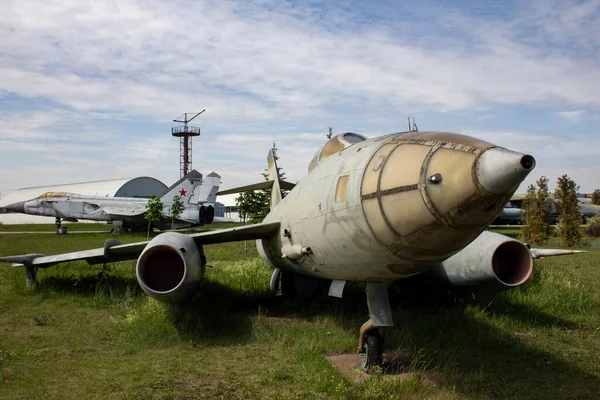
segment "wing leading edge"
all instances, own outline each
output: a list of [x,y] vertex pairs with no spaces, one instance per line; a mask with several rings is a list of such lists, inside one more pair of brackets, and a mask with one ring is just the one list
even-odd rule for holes
[[[116,239],[108,239],[103,248],[94,249],[49,256],[38,254],[31,254],[14,256],[0,257],[0,261],[11,263],[15,266],[30,266],[44,268],[64,262],[84,260],[90,264],[97,264],[135,259],[139,256],[149,241],[121,245]],[[280,222],[269,222],[227,229],[204,232],[187,235],[192,238],[197,245],[211,244],[268,238],[276,233],[280,226]]]

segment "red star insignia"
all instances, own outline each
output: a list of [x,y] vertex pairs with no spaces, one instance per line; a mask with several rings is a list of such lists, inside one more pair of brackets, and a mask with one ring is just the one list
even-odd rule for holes
[[183,187],[179,192],[180,193],[180,197],[185,197],[187,192]]

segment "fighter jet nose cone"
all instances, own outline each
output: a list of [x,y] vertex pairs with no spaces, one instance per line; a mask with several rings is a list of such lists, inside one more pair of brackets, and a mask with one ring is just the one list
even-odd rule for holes
[[17,213],[25,213],[24,202],[18,202],[20,203],[15,203],[7,205],[4,208],[12,212]]
[[516,188],[536,165],[535,160],[533,156],[511,151],[503,148],[493,148],[484,152],[479,159],[476,166],[477,178],[482,187],[488,192],[494,194],[503,194]]

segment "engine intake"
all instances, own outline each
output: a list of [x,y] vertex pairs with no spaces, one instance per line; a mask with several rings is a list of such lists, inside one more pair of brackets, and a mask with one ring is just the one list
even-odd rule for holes
[[168,232],[157,236],[150,241],[138,259],[136,269],[137,279],[142,289],[150,296],[160,301],[169,302],[175,302],[181,300],[198,287],[204,276],[206,261],[202,246],[197,246],[191,238],[183,234],[172,232]]

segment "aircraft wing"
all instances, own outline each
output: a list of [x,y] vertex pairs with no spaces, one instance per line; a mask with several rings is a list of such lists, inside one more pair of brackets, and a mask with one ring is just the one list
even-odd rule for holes
[[[50,256],[46,256],[39,254],[33,254],[14,256],[0,257],[0,261],[12,263],[15,266],[33,266],[42,268],[46,268],[59,263],[70,261],[84,260],[91,264],[98,264],[102,263],[135,259],[139,256],[149,242],[147,241],[121,245],[116,239],[108,239],[103,248],[94,249],[56,255]],[[279,230],[280,222],[271,222],[219,230],[210,231],[187,235],[192,238],[196,244],[200,245],[249,240],[261,239],[269,237],[275,234]]]
[[547,257],[558,256],[578,254],[582,253],[586,253],[586,251],[580,250],[558,249],[545,249],[531,248],[530,251],[531,254],[534,259],[539,259]]
[[89,214],[93,214],[102,212],[108,215],[121,216],[134,216],[146,213],[145,205],[141,206],[136,205],[132,205],[127,207],[103,206]]

